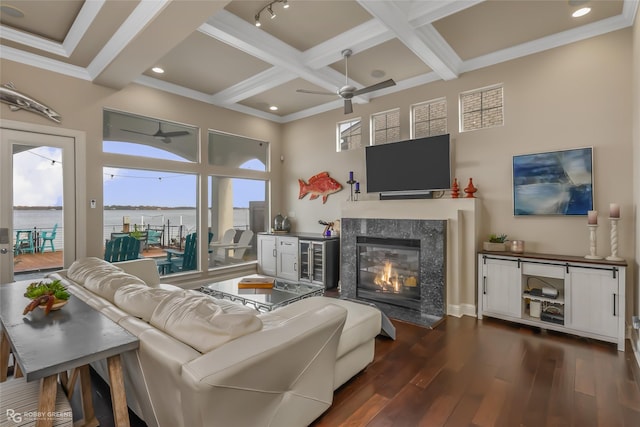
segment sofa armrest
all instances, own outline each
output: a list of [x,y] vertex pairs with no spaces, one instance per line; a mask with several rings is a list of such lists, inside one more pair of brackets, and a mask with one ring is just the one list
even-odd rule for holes
[[185,425],[194,426],[217,425],[232,425],[271,426],[276,425],[299,426],[308,425],[331,405],[333,397],[333,383],[337,346],[348,312],[343,308],[333,304],[301,314],[283,322],[279,326],[253,333],[234,340],[185,364],[182,370],[182,401]]

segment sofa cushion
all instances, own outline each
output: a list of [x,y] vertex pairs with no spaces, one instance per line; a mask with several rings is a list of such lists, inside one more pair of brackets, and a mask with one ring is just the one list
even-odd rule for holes
[[226,314],[240,313],[255,314],[255,315],[259,314],[259,311],[251,307],[243,305],[240,303],[230,301],[213,297],[196,290],[185,290],[184,292],[185,296],[190,296],[198,298],[205,298],[213,300],[215,304],[222,308]]
[[135,284],[146,285],[142,280],[135,276],[119,271],[112,272],[107,275],[103,275],[102,270],[87,274],[85,281],[84,286],[89,290],[113,303],[114,301],[114,294],[119,288],[126,285]]
[[225,313],[222,307],[216,303],[214,299],[191,295],[185,296],[173,295],[164,299],[156,308],[151,317],[150,324],[192,347],[202,353],[208,352],[227,342],[244,335],[260,330],[263,324],[254,314],[246,313]]
[[70,279],[83,286],[88,276],[99,275],[106,276],[112,273],[123,271],[120,268],[99,258],[93,257],[89,257],[74,261],[67,271],[67,277]]
[[118,307],[132,315],[149,323],[153,312],[161,301],[168,296],[178,292],[182,295],[183,291],[181,288],[175,287],[175,289],[153,288],[143,284],[128,284],[117,289],[114,295],[114,302]]

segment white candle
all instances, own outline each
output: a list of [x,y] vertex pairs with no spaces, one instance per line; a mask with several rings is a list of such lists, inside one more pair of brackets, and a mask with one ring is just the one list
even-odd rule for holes
[[612,218],[620,218],[620,208],[619,204],[615,203],[611,203],[610,206],[610,212],[609,217]]
[[593,210],[589,210],[591,211],[588,211],[588,224],[591,225],[597,225],[597,211]]

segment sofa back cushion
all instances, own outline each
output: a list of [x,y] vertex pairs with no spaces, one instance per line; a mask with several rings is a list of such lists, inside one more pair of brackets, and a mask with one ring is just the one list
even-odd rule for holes
[[216,300],[205,295],[186,295],[180,296],[176,294],[165,298],[157,306],[150,319],[150,324],[192,347],[201,353],[206,353],[235,338],[260,330],[263,324],[254,313],[226,313],[220,305],[216,304]]
[[185,291],[176,287],[175,289],[153,288],[145,285],[137,284],[128,284],[117,289],[114,295],[114,303],[121,309],[136,317],[140,318],[146,322],[150,321],[153,312],[161,301],[167,297],[178,292],[180,296]]
[[95,273],[87,275],[84,284],[85,288],[113,303],[115,292],[121,287],[126,285],[135,284],[146,285],[142,280],[135,276],[119,271],[115,271],[105,275],[100,271],[96,271]]
[[100,275],[105,276],[115,272],[121,272],[122,269],[99,258],[93,257],[88,257],[74,261],[67,271],[67,277],[82,286],[84,286],[86,279],[90,276]]

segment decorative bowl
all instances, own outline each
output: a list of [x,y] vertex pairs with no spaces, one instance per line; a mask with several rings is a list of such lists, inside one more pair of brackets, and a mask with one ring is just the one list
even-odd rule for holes
[[[56,300],[52,306],[51,309],[51,311],[59,310],[60,309],[70,301],[68,300]],[[46,306],[46,304],[42,304],[38,306],[38,307],[44,310],[45,310]]]

